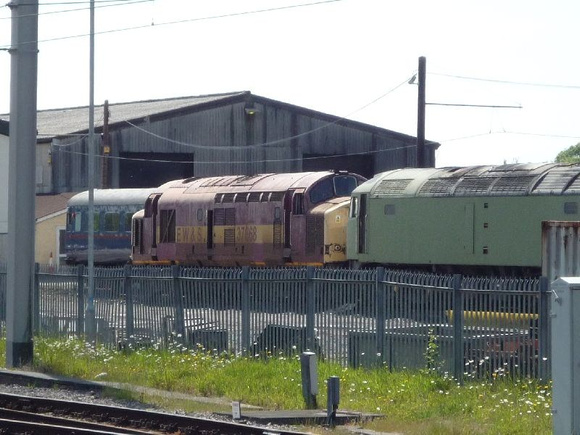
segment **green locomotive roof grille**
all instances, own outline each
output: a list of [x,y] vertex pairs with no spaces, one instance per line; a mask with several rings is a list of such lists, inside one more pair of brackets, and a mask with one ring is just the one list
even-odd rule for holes
[[454,196],[462,196],[485,195],[488,193],[490,187],[496,179],[495,177],[473,178],[465,178],[460,180],[455,189]]
[[489,191],[489,195],[506,196],[519,196],[528,194],[534,181],[538,177],[535,175],[525,175],[520,176],[508,176],[499,178],[493,185]]
[[426,181],[420,189],[417,194],[417,196],[448,196],[452,194],[453,187],[457,184],[458,179],[454,177],[452,178],[445,178],[431,179]]
[[565,191],[564,194],[568,195],[569,194],[580,194],[580,177],[576,176],[573,181],[570,185]]
[[576,192],[573,187],[577,180],[579,173],[577,168],[561,167],[563,168],[555,168],[548,172],[537,184],[534,188],[532,194],[539,194],[547,195],[552,194],[579,194],[578,190],[580,185],[576,184]]
[[375,189],[373,193],[377,195],[386,196],[400,196],[405,190],[412,180],[413,179],[387,179],[381,181]]

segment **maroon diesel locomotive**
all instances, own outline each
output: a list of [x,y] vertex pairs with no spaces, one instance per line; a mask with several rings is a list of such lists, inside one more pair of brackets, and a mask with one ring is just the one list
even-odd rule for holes
[[342,171],[295,173],[265,174],[250,176],[226,176],[178,180],[164,186],[164,190],[150,195],[145,204],[145,208],[134,215],[132,225],[132,263],[137,264],[181,264],[207,266],[254,266],[317,265],[346,263],[346,226],[351,192],[365,180],[361,175]]

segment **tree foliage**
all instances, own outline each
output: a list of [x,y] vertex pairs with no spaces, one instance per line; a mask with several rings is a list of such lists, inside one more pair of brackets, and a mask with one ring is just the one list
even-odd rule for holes
[[555,161],[558,163],[580,163],[580,142],[578,144],[571,146],[565,150],[561,151],[556,157]]

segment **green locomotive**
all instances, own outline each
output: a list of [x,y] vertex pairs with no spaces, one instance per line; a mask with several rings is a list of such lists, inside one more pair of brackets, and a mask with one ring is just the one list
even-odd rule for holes
[[541,269],[542,220],[575,221],[580,220],[580,165],[536,164],[511,164],[500,166],[484,166],[437,168],[408,168],[379,173],[352,192],[347,232],[347,257],[354,266],[384,265],[396,267],[416,268],[445,273],[539,274]]

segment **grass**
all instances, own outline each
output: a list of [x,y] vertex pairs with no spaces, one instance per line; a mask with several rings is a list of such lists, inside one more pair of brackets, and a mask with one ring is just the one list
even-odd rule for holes
[[[326,389],[324,383],[330,376],[340,376],[340,409],[380,414],[385,417],[364,424],[364,428],[410,434],[552,434],[551,403],[551,388],[531,379],[515,380],[500,375],[492,382],[469,379],[460,387],[451,376],[430,370],[390,372],[385,369],[370,370],[346,368],[335,364],[320,362],[318,366],[319,382],[318,407],[326,406]],[[300,363],[298,357],[270,356],[264,359],[208,352],[203,349],[188,349],[175,344],[166,350],[156,347],[120,351],[99,347],[95,348],[79,340],[60,340],[37,338],[34,343],[34,355],[33,370],[85,379],[126,383],[199,396],[224,398],[224,405],[234,400],[271,409],[304,409],[304,401],[302,397]],[[210,404],[198,404],[192,410],[190,402],[142,395],[140,399],[168,408],[178,407],[187,411],[214,410],[221,406]],[[0,364],[4,364],[5,342],[0,340]],[[220,411],[229,409],[222,404]]]

